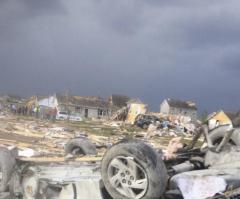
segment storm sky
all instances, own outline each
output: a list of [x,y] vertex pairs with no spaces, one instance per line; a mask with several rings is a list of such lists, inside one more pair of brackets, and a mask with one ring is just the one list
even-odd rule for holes
[[16,93],[22,95],[45,94],[62,91],[67,89],[78,95],[91,96],[95,95],[106,97],[112,94],[123,94],[139,98],[150,106],[152,110],[158,111],[160,102],[165,98],[172,98],[197,101],[200,110],[207,109],[211,111],[221,108],[229,110],[239,109],[240,99],[240,27],[239,0],[130,0],[9,0],[0,0],[0,92]]

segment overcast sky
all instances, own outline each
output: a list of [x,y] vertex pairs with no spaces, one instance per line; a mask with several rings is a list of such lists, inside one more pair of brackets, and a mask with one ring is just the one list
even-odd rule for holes
[[240,27],[239,0],[145,0],[23,0],[0,0],[0,92],[7,92],[28,95],[39,93],[51,93],[68,89],[79,95],[97,95],[105,97],[113,94],[123,94],[139,98],[150,106],[153,110],[157,111],[162,100],[167,97],[188,100],[193,100],[197,102],[200,110],[208,109],[212,111],[221,108],[232,110],[240,108]]

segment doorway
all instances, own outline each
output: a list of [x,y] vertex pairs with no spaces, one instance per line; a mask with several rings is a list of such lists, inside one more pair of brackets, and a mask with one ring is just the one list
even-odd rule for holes
[[85,109],[85,115],[84,113],[85,118],[88,118],[88,109]]

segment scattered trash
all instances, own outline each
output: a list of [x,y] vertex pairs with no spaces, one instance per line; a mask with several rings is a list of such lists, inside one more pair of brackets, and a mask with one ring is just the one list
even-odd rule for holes
[[169,141],[169,143],[164,155],[164,158],[167,160],[172,159],[176,157],[176,153],[178,150],[179,149],[183,148],[183,145],[181,141],[181,137],[176,137]]
[[[78,175],[85,175],[86,170],[89,172],[85,177],[97,171],[97,175],[93,178],[101,180],[101,175],[99,171],[100,160],[104,157],[106,161],[110,161],[105,165],[111,165],[117,169],[109,168],[109,175],[115,175],[120,164],[120,169],[130,165],[129,169],[132,170],[134,164],[138,164],[131,156],[132,151],[138,155],[138,150],[146,149],[141,152],[147,152],[140,161],[142,166],[136,166],[141,175],[130,176],[129,181],[135,177],[141,177],[134,186],[140,187],[148,190],[148,186],[144,186],[144,175],[161,177],[166,173],[155,173],[160,171],[164,171],[164,165],[158,161],[162,160],[166,163],[169,180],[169,186],[166,190],[154,189],[160,194],[167,194],[164,198],[168,199],[168,190],[173,193],[186,199],[194,199],[217,198],[216,195],[220,193],[224,195],[231,194],[235,196],[240,193],[238,189],[240,185],[235,183],[230,184],[225,179],[232,179],[232,175],[238,180],[239,166],[239,130],[234,128],[230,125],[226,128],[221,126],[217,126],[220,130],[215,128],[208,135],[203,131],[199,131],[203,134],[198,134],[199,124],[195,124],[188,119],[182,119],[167,117],[152,113],[146,114],[142,114],[136,117],[134,126],[128,123],[127,118],[130,120],[136,116],[129,118],[125,108],[121,110],[115,119],[124,118],[121,114],[125,114],[125,121],[108,120],[104,119],[98,120],[89,120],[80,122],[58,121],[43,120],[30,117],[22,117],[6,112],[0,112],[0,147],[12,149],[17,147],[19,149],[16,156],[19,160],[20,164],[31,162],[35,166],[31,167],[26,166],[30,173],[34,173],[35,177],[40,173],[44,179],[54,180],[70,187],[60,194],[64,194],[72,191],[70,183],[76,180],[71,169],[84,172]],[[146,156],[151,163],[156,163],[163,169],[145,170],[144,164]],[[53,161],[62,168],[57,167],[59,173],[63,172],[65,176],[56,176],[53,170]],[[23,179],[24,187],[34,179]],[[42,168],[38,162],[46,162],[46,167]],[[136,192],[139,199],[141,199],[141,189]],[[14,171],[7,170],[9,175],[16,175]],[[160,179],[154,177],[154,182],[159,182]],[[106,150],[109,155],[109,159],[105,157]],[[89,169],[89,161],[94,168]],[[121,148],[116,147],[120,142]],[[156,151],[159,154],[155,157],[154,155]],[[84,165],[85,170],[79,169]],[[154,156],[148,158],[149,153]],[[109,193],[113,193],[111,186]],[[179,198],[175,194],[172,198]],[[138,137],[137,143],[133,140]],[[106,175],[103,180],[106,184]],[[148,193],[151,198],[153,193]],[[78,167],[72,166],[78,163]],[[123,156],[127,150],[126,157]],[[117,149],[112,152],[112,148]],[[188,173],[183,175],[183,171]],[[119,184],[115,182],[115,187]],[[176,190],[171,190],[173,186]],[[128,197],[131,199],[135,197]]]

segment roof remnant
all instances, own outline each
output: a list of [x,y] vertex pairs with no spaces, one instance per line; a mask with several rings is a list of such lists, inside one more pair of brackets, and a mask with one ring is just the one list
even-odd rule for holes
[[144,104],[141,100],[137,98],[138,99],[132,99],[127,102],[127,104]]
[[240,111],[235,112],[227,111],[219,110],[218,112],[214,112],[207,117],[207,120],[209,120],[216,116],[218,114],[222,112],[229,118],[229,121],[230,119],[234,127],[240,127]]
[[[211,119],[221,112],[224,112],[222,110],[218,110],[220,111],[214,112],[208,115],[206,121],[207,119],[207,121]],[[229,119],[230,119],[230,118],[229,117]]]
[[217,115],[222,112],[223,113],[231,120],[233,120],[240,115],[240,113],[236,112],[229,112],[221,110],[219,110],[219,111],[211,113],[212,114],[208,115],[207,120],[210,120],[211,119]]
[[122,95],[112,95],[109,99],[109,103],[113,106],[115,106],[119,108],[121,108],[127,106],[127,103],[130,99],[130,97]]
[[71,95],[57,94],[57,99],[59,104],[66,104],[73,105],[90,107],[103,108],[108,108],[109,106],[108,102],[104,101],[102,98],[94,96],[75,96]]
[[197,110],[196,103],[191,101],[185,101],[173,99],[168,98],[167,101],[169,105],[169,106],[177,108],[183,108],[188,109]]

